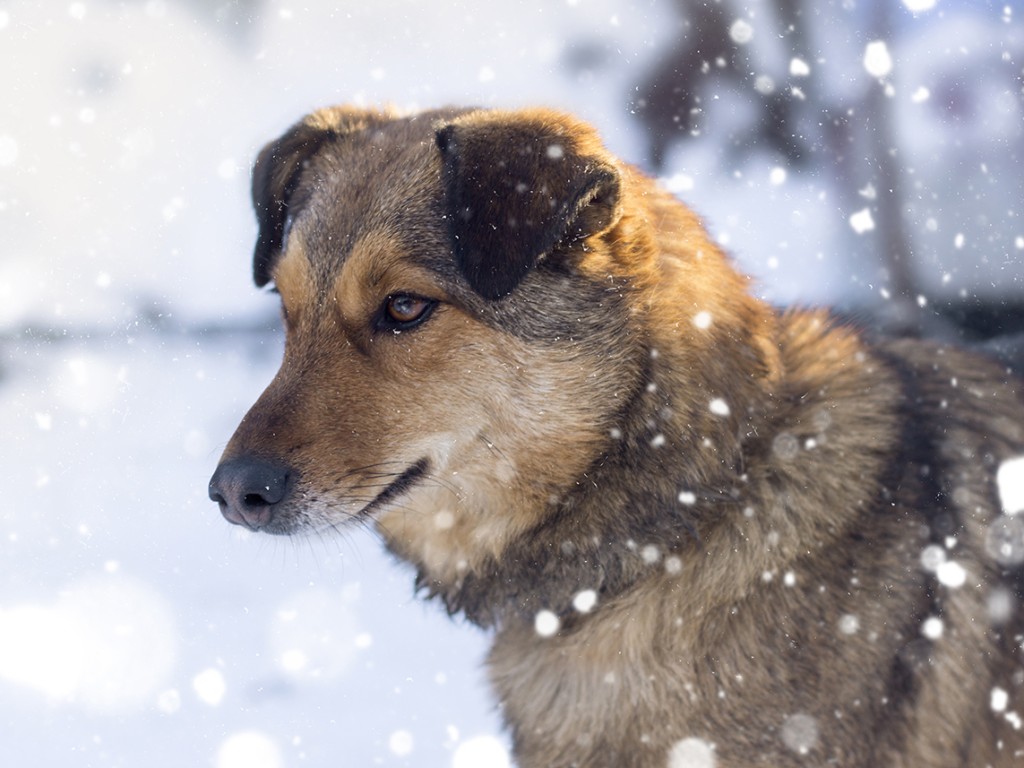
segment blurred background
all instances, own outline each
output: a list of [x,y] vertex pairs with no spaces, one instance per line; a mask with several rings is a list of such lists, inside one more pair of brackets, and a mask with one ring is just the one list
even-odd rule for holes
[[509,107],[542,104],[573,111],[598,126],[611,150],[647,171],[695,209],[763,296],[774,303],[830,304],[860,321],[896,331],[975,341],[1024,330],[1024,5],[1018,0],[639,0],[294,2],[290,0],[90,0],[44,3],[0,0],[0,478],[0,765],[280,768],[287,766],[508,766],[507,742],[480,668],[488,638],[414,598],[410,570],[391,561],[365,531],[340,539],[283,540],[246,534],[225,524],[205,493],[208,478],[237,421],[273,375],[280,355],[277,301],[251,286],[249,259],[256,232],[248,197],[249,165],[260,147],[314,107],[346,102],[414,109],[454,103]]

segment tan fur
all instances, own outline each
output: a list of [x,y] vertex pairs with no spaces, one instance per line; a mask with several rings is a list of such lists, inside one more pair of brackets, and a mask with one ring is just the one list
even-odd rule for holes
[[[667,766],[682,740],[698,738],[717,768],[814,765],[926,767],[1015,765],[1024,742],[1014,719],[989,708],[994,686],[1010,693],[1009,710],[1022,709],[1018,614],[995,615],[991,602],[1019,600],[1018,572],[996,563],[985,543],[1000,514],[993,475],[1001,462],[1024,453],[1022,385],[994,364],[959,350],[909,341],[875,341],[819,312],[777,312],[755,298],[691,212],[645,177],[607,154],[592,128],[555,111],[442,111],[413,117],[339,107],[314,113],[262,152],[255,171],[254,196],[261,227],[254,266],[257,282],[275,281],[286,315],[287,341],[282,369],[236,431],[210,489],[230,520],[277,533],[330,529],[354,518],[374,520],[389,549],[418,567],[420,587],[496,633],[488,668],[522,768]],[[437,302],[420,325],[396,328],[381,314],[395,295]],[[921,562],[929,545],[965,570],[964,586],[945,586]],[[542,611],[558,616],[554,635],[539,634],[533,622]],[[944,622],[940,639],[920,634],[929,616]],[[575,597],[592,590],[597,605],[579,607]]]

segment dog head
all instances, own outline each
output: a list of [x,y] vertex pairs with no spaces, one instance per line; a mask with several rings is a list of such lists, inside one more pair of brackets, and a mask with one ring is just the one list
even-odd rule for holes
[[535,524],[599,456],[624,400],[637,389],[647,352],[630,328],[630,292],[636,289],[638,271],[617,243],[636,221],[622,206],[624,175],[590,128],[565,115],[545,111],[437,111],[402,117],[378,111],[336,108],[313,113],[261,151],[253,173],[253,199],[259,226],[253,266],[257,286],[273,283],[281,298],[286,337],[283,365],[271,384],[243,419],[210,483],[210,494],[229,521],[272,533],[330,529],[354,519],[376,521],[391,548],[441,576],[455,574]]

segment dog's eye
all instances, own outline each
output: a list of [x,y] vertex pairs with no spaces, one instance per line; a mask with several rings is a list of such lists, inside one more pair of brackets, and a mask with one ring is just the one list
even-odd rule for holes
[[406,294],[399,294],[388,297],[384,302],[382,314],[382,325],[387,329],[398,331],[414,327],[425,320],[437,303],[436,301]]

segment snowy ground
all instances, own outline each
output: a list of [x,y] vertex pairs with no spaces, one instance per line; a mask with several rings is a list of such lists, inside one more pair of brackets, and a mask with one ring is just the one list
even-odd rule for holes
[[[276,365],[277,345],[260,337],[230,336],[198,342],[143,332],[62,344],[59,348],[28,342],[6,356],[10,372],[0,403],[0,422],[7,426],[5,465],[9,468],[0,555],[5,565],[0,591],[0,765],[149,766],[399,765],[449,765],[458,746],[481,734],[497,734],[496,720],[477,671],[484,637],[412,600],[410,573],[388,561],[369,535],[354,532],[349,540],[293,540],[250,536],[223,522],[204,489],[223,441]],[[281,757],[263,762],[230,758],[231,738],[258,733]]]
[[[291,540],[247,535],[223,522],[205,491],[223,443],[278,365],[278,336],[238,330],[274,317],[276,306],[247,282],[254,229],[247,196],[249,162],[260,145],[313,106],[351,100],[401,105],[549,103],[572,110],[597,123],[615,152],[638,160],[643,142],[624,108],[632,85],[672,36],[673,14],[666,0],[570,0],[548,4],[433,2],[335,3],[333,12],[287,2],[225,4],[163,0],[38,3],[0,0],[0,463],[4,485],[0,523],[0,765],[257,768],[399,765],[494,768],[507,763],[499,723],[480,669],[487,638],[412,598],[410,571],[390,561],[370,535],[355,531],[346,540]],[[1023,8],[982,2],[968,19],[954,15],[970,4],[940,3],[901,19],[901,41],[889,41],[907,165],[915,168],[914,230],[934,291],[1020,295],[1024,249],[1020,46]],[[781,168],[776,159],[756,156],[741,168],[724,168],[712,135],[674,151],[668,183],[704,213],[766,295],[778,300],[877,299],[876,266],[851,265],[843,244],[856,237],[829,181]],[[827,48],[850,89],[871,81],[862,60],[868,41],[852,35]],[[945,99],[967,99],[952,125],[939,118]],[[766,3],[746,4],[756,40]],[[963,86],[960,72],[985,86]]]

